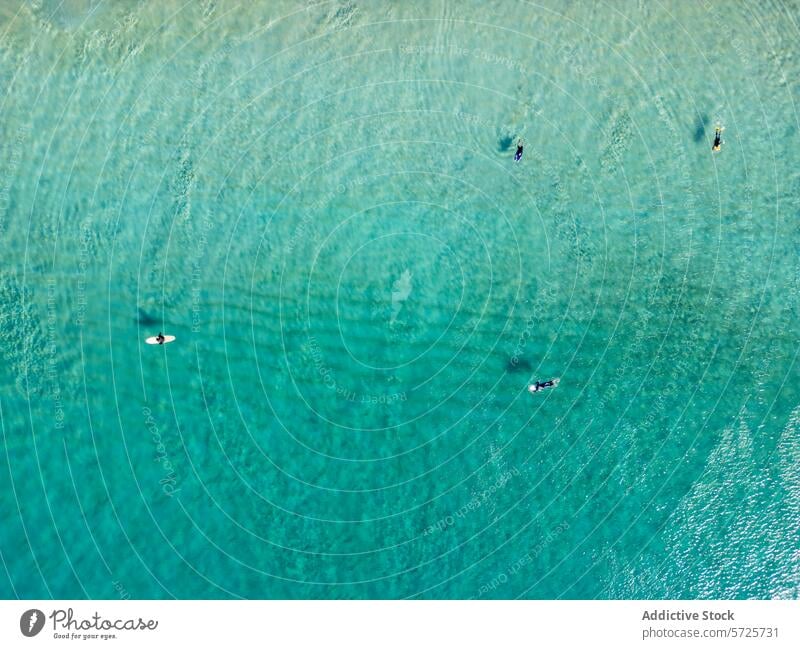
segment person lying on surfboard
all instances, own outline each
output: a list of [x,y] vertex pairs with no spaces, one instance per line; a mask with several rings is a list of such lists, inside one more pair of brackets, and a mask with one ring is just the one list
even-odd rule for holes
[[724,127],[717,126],[715,132],[715,137],[714,142],[712,146],[712,151],[719,151],[723,142],[722,142],[721,138],[721,134],[724,129]]
[[514,159],[517,163],[521,158],[523,154],[523,148],[522,139],[518,140],[516,152],[514,158]]
[[558,385],[560,379],[556,378],[548,381],[540,382],[538,379],[535,384],[528,385],[528,390],[532,394],[550,387],[554,387]]
[[172,335],[165,335],[160,332],[157,336],[150,336],[145,339],[145,343],[149,345],[164,345],[175,341],[176,337]]

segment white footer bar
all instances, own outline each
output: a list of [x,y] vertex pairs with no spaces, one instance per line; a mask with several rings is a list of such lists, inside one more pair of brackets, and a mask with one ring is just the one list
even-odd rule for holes
[[135,647],[207,647],[222,642],[226,648],[266,647],[404,649],[433,647],[447,649],[538,647],[720,647],[800,647],[800,601],[677,602],[589,601],[554,602],[550,601],[293,601],[126,601],[0,601],[0,647],[88,646]]

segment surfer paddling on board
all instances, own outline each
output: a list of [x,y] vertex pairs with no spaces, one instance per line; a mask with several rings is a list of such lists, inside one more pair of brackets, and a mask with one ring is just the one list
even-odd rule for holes
[[715,131],[715,137],[714,142],[712,146],[712,151],[720,151],[721,147],[723,143],[721,139],[721,134],[724,129],[725,128],[718,125]]
[[521,161],[520,160],[523,154],[523,144],[521,139],[519,140],[518,141],[517,146],[514,158],[515,162]]
[[528,389],[531,394],[538,392],[551,387],[556,387],[561,379],[556,378],[548,381],[540,382],[538,379],[535,384],[528,385]]
[[151,345],[162,345],[173,342],[177,338],[172,335],[165,335],[159,332],[157,336],[152,336],[145,339],[145,343]]

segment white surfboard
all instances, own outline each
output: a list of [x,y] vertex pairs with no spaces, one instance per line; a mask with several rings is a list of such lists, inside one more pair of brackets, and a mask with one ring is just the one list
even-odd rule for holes
[[[156,345],[160,344],[157,336],[152,336],[145,339],[145,343],[152,345]],[[164,335],[163,345],[174,341],[177,337],[170,335]]]

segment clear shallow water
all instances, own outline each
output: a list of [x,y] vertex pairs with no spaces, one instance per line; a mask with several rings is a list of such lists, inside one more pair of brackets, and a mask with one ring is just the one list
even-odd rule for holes
[[[694,3],[318,3],[150,3],[133,6],[78,2],[4,3],[0,31],[3,88],[0,203],[2,338],[1,594],[5,597],[498,598],[797,598],[800,585],[800,397],[797,381],[800,181],[797,144],[798,6],[794,2],[738,3],[720,13]],[[559,388],[533,397],[525,391],[528,380],[561,376]],[[148,347],[141,341],[161,329],[178,337],[168,348]],[[710,155],[715,122],[725,124],[723,152]],[[526,141],[522,163],[511,162],[516,136]]]

